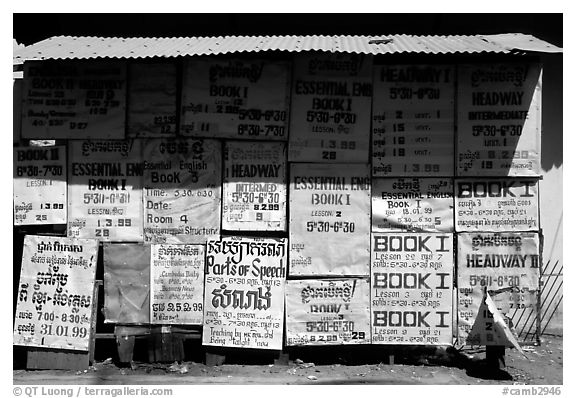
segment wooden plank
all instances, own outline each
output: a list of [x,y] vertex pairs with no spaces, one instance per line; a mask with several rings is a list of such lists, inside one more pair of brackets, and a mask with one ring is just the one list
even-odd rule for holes
[[224,364],[226,358],[225,355],[221,355],[209,352],[205,352],[205,364],[208,366],[220,366]]
[[93,303],[91,317],[92,321],[91,322],[90,332],[89,351],[89,363],[94,364],[96,335],[97,315],[99,288],[103,282],[98,280],[94,283],[93,298]]
[[39,370],[43,369],[60,370],[86,370],[89,366],[89,351],[58,350],[43,348],[35,348],[29,347],[27,350],[27,363],[26,368],[29,369]]

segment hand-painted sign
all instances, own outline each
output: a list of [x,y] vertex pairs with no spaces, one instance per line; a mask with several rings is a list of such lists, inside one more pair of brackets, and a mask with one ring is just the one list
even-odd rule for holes
[[330,164],[302,164],[291,164],[290,204],[290,275],[309,276],[368,276],[370,256],[370,179],[368,166],[361,164],[350,164],[345,166]]
[[248,139],[287,140],[289,84],[289,64],[285,62],[273,62],[261,60],[240,59],[222,60],[215,58],[194,58],[186,59],[184,66],[182,101],[182,116],[181,129],[182,135],[197,137]]
[[205,250],[204,245],[170,245],[160,244],[151,246],[151,263],[150,268],[151,280],[150,284],[151,288],[151,303],[150,318],[152,324],[175,324],[202,325],[203,315],[204,260]]
[[68,207],[68,237],[93,238],[104,241],[142,241],[142,164],[139,140],[119,141],[111,140],[81,141],[70,141],[68,158],[69,164]]
[[372,106],[372,176],[454,176],[454,166],[454,67],[445,65],[389,65],[374,67],[374,94]]
[[220,232],[221,182],[221,145],[215,140],[167,139],[149,139],[144,142],[143,154],[144,184],[144,241],[150,243],[205,243],[207,239],[219,237]]
[[526,233],[466,233],[458,234],[458,334],[461,344],[486,345],[500,345],[494,333],[486,332],[487,327],[492,327],[493,322],[492,315],[482,309],[486,290],[491,296],[502,315],[508,318],[513,327],[516,317],[525,311],[537,311],[540,265],[539,237],[537,233],[524,232]]
[[14,344],[35,347],[88,351],[92,324],[92,307],[96,304],[93,297],[98,249],[98,242],[94,240],[29,235],[25,236],[14,326]]
[[448,345],[452,344],[452,303],[454,262],[453,253],[453,234],[406,233],[398,234],[388,233],[384,234],[372,234],[371,282],[372,286],[371,297],[371,306],[372,344],[409,344]]
[[237,237],[222,239],[218,241],[208,241],[207,245],[205,271],[204,318],[202,345],[280,350],[282,346],[283,330],[285,281],[287,273],[286,254],[286,239],[271,239]]
[[126,67],[125,62],[65,62],[58,61],[54,62],[25,62],[24,67],[24,99],[22,115],[22,138],[51,139],[123,139],[125,135]]
[[176,132],[177,92],[177,69],[175,63],[157,63],[151,64],[143,63],[141,64],[130,64],[129,69],[127,128],[127,136],[132,138],[147,137],[166,137],[175,136]]
[[457,108],[458,116],[457,176],[537,176],[541,174],[540,166],[541,146],[541,65],[533,63],[503,63],[485,65],[477,64],[460,66],[458,80],[459,92]]
[[372,99],[372,59],[371,55],[341,53],[335,54],[297,54],[294,64],[294,80],[292,86],[289,150],[289,161],[300,162],[311,162],[368,163],[371,103]]
[[14,198],[13,202],[14,208],[14,225],[47,224],[67,224],[67,202],[66,198],[67,180],[66,148],[62,146],[53,146],[51,147],[14,147],[14,165],[13,172]]
[[521,231],[535,231],[539,229],[538,181],[533,179],[456,179],[455,208],[456,231],[493,231],[498,232]]
[[407,231],[430,232],[452,232],[454,228],[453,215],[454,203],[453,180],[446,178],[373,178],[372,183],[372,231],[377,232]]
[[370,289],[368,279],[347,278],[345,279],[333,279],[291,280],[286,282],[286,342],[287,346],[303,345],[370,344],[370,338]]
[[237,142],[227,141],[225,145],[224,155],[225,165],[223,191],[224,203],[223,207],[222,228],[228,230],[279,231],[284,231],[286,227],[286,147],[284,143],[266,142]]
[[150,285],[151,245],[135,244],[105,243],[104,248],[104,314],[106,323],[141,324],[150,324]]

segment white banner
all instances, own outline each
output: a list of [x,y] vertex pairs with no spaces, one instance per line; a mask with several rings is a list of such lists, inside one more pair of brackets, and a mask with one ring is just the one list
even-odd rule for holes
[[454,228],[454,203],[453,180],[446,178],[373,178],[372,183],[372,231],[377,232],[409,231],[422,232],[452,232]]
[[374,93],[372,107],[372,176],[454,176],[454,94],[455,74],[453,66],[443,65],[419,65],[383,65],[374,68]]
[[215,140],[169,139],[149,139],[144,142],[143,154],[144,164],[144,243],[205,243],[207,239],[217,238],[220,234],[221,180],[221,144]]
[[117,141],[113,140],[81,140],[69,142],[69,152],[68,156],[69,168],[68,204],[68,237],[95,238],[102,241],[142,241],[142,169],[140,140]]
[[526,311],[537,312],[540,268],[540,254],[538,233],[463,233],[458,235],[458,334],[461,344],[480,345],[501,345],[494,332],[492,315],[485,311],[484,298],[484,289],[488,291],[500,312],[508,319],[512,327],[517,316]]
[[66,146],[53,146],[51,147],[18,147],[14,148],[13,186],[14,190],[14,225],[49,224],[67,224],[67,201],[66,197],[67,181]]
[[288,63],[244,59],[223,60],[216,58],[193,58],[184,60],[184,74],[183,81],[181,134],[187,136],[217,138],[287,140],[288,133],[287,128],[289,112],[289,87],[290,69]]
[[371,103],[372,99],[372,55],[340,53],[335,54],[321,53],[313,54],[296,54],[294,64],[294,80],[292,86],[289,151],[289,161],[300,162],[339,162],[368,163]]
[[458,84],[459,92],[457,108],[458,116],[457,169],[459,176],[537,176],[541,174],[540,166],[541,146],[541,110],[542,106],[541,93],[542,88],[541,79],[542,70],[541,65],[534,63],[502,63],[500,64],[479,64],[459,66]]
[[202,325],[203,317],[204,261],[205,251],[204,245],[168,245],[160,244],[151,246],[150,283],[151,289],[150,298],[150,323],[157,324]]
[[372,344],[452,345],[452,327],[453,313],[452,309],[454,264],[453,251],[453,234],[436,234],[414,233],[388,234],[373,234],[371,266],[371,306]]
[[291,164],[290,201],[290,275],[309,276],[368,276],[370,256],[370,181],[368,165],[358,164]]
[[283,336],[285,281],[287,273],[286,254],[286,239],[273,239],[234,237],[214,241],[210,240],[207,244],[205,272],[204,317],[202,344],[212,346],[282,350]]
[[286,342],[287,346],[304,345],[370,344],[370,289],[368,279],[345,278],[347,279],[335,279],[291,280],[286,282]]
[[266,142],[235,142],[229,141],[225,143],[224,156],[225,163],[223,191],[224,202],[222,220],[222,228],[228,230],[284,231],[286,227],[286,147],[284,143]]
[[132,138],[147,137],[164,137],[175,136],[176,132],[177,92],[177,68],[175,63],[140,64],[136,63],[130,65],[129,70],[127,129],[127,136]]
[[75,63],[58,61],[48,62],[25,62],[24,67],[24,94],[22,116],[22,139],[123,139],[125,135],[126,91],[126,63],[117,61],[93,61],[87,62],[79,62]]
[[98,250],[98,242],[93,240],[27,235],[24,240],[21,271],[19,283],[14,327],[13,344],[34,347],[85,351],[89,349],[92,320],[92,309],[95,304],[93,297]]
[[456,188],[455,209],[456,231],[493,231],[498,232],[521,231],[537,231],[539,227],[539,204],[538,181],[533,179],[468,179],[464,180],[456,179],[455,184]]

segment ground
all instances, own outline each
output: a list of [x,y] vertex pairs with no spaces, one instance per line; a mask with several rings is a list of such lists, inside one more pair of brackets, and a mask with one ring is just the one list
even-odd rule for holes
[[460,385],[500,384],[505,385],[563,385],[563,351],[562,336],[544,335],[539,346],[523,344],[527,359],[516,349],[506,349],[505,366],[498,370],[490,370],[486,365],[484,348],[454,350],[436,350],[432,353],[396,356],[393,364],[388,364],[389,358],[383,359],[382,363],[359,364],[346,361],[319,364],[309,361],[313,358],[290,358],[287,364],[225,364],[218,366],[209,366],[195,362],[156,363],[134,362],[121,367],[110,359],[96,362],[86,371],[67,371],[45,370],[30,371],[21,369],[13,371],[13,385],[74,384],[79,385],[166,385],[201,384],[352,384],[413,385],[417,384]]

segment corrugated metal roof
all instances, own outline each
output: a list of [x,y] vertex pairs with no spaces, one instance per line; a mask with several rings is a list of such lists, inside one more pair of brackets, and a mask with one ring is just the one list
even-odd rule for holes
[[385,54],[409,54],[508,53],[519,51],[532,51],[561,52],[561,49],[529,35],[519,34],[505,34],[507,35],[437,36],[391,35],[373,36],[227,36],[223,37],[125,38],[56,36],[20,49],[14,49],[14,61],[59,59],[128,58],[173,57],[228,54],[247,52],[280,51],[298,52],[307,51],[319,51],[357,53],[378,55]]

